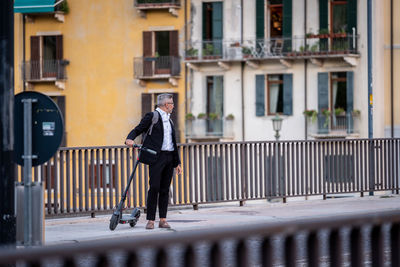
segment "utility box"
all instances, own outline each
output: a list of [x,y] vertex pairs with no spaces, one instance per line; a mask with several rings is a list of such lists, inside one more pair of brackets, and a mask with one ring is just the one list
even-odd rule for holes
[[[32,182],[32,203],[31,201],[32,218],[31,223],[32,221],[32,245],[36,246],[44,244],[44,215],[43,190],[43,186],[41,182]],[[16,183],[16,190],[15,195],[16,199],[15,204],[16,202],[16,239],[17,245],[24,245],[24,231],[25,223],[28,222],[24,216],[24,183]]]

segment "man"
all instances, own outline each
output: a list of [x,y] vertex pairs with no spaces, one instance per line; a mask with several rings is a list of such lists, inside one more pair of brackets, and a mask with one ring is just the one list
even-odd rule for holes
[[[180,160],[176,142],[174,126],[169,119],[174,107],[173,98],[171,94],[160,94],[157,98],[157,112],[160,114],[158,122],[154,124],[150,134],[145,138],[143,146],[156,151],[158,156],[149,163],[150,187],[148,191],[147,202],[147,220],[146,229],[154,229],[155,217],[158,198],[159,218],[159,228],[171,228],[166,219],[168,205],[169,189],[171,182],[174,169],[178,175],[182,173],[182,169],[180,165]],[[147,133],[152,123],[153,112],[149,112],[144,116],[140,122],[128,135],[125,144],[132,147],[134,143],[134,139],[139,135],[143,133]]]

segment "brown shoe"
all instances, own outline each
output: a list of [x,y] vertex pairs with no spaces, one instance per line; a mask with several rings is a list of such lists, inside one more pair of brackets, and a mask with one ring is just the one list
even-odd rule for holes
[[148,229],[154,229],[154,221],[150,221],[150,219],[147,223],[145,228]]
[[167,228],[168,229],[172,227],[168,224],[168,222],[167,221],[160,221],[159,224],[159,228]]

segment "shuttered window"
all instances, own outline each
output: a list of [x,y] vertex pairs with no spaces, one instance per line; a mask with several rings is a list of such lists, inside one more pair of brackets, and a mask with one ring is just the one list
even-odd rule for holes
[[264,39],[265,27],[265,8],[264,3],[265,5],[265,0],[256,0],[256,38],[259,39]]
[[29,64],[29,68],[27,68],[28,73],[26,74],[30,75],[30,80],[39,80],[43,78],[54,78],[63,79],[65,78],[64,71],[65,65],[63,61],[63,36],[61,35],[48,36],[47,34],[42,36],[31,36],[30,45],[30,54],[31,56]]
[[[329,132],[329,128],[333,129],[346,127],[348,133],[353,132],[353,122],[352,115],[354,103],[354,72],[341,72],[329,73],[318,73],[318,133],[324,134]],[[330,110],[330,117],[328,120],[323,110]],[[343,123],[339,122],[343,120]]]
[[293,95],[292,91],[293,85],[293,74],[272,74],[270,75],[256,75],[256,92],[255,97],[256,103],[256,116],[265,116],[266,114],[265,110],[266,102],[267,100],[267,115],[281,114],[288,115],[293,115]]
[[179,36],[178,31],[144,31],[143,34],[143,76],[152,76],[155,74],[170,74],[174,76],[178,76],[180,72],[179,51]]

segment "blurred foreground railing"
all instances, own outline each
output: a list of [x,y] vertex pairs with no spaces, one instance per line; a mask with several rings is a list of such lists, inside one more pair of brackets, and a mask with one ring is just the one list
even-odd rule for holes
[[0,265],[13,264],[19,266],[153,266],[306,266],[400,266],[400,210],[387,212],[379,212],[371,214],[348,215],[307,219],[300,219],[295,222],[282,221],[278,222],[241,225],[189,231],[167,233],[160,235],[145,235],[88,242],[26,249],[0,249]]
[[[305,141],[206,143],[181,144],[179,148],[183,169],[183,175],[174,176],[171,188],[171,205],[196,205],[204,203],[247,200],[319,195],[325,197],[330,194],[359,193],[389,190],[398,192],[400,172],[400,139],[361,139],[343,140],[315,140]],[[34,181],[44,181],[45,195],[45,215],[64,215],[82,213],[93,213],[112,210],[119,200],[137,156],[136,151],[123,146],[111,147],[87,147],[61,148],[50,161],[32,170]],[[128,208],[144,207],[148,188],[148,167],[140,164],[129,192],[126,204]],[[17,181],[22,181],[22,170],[19,166],[16,171]]]

